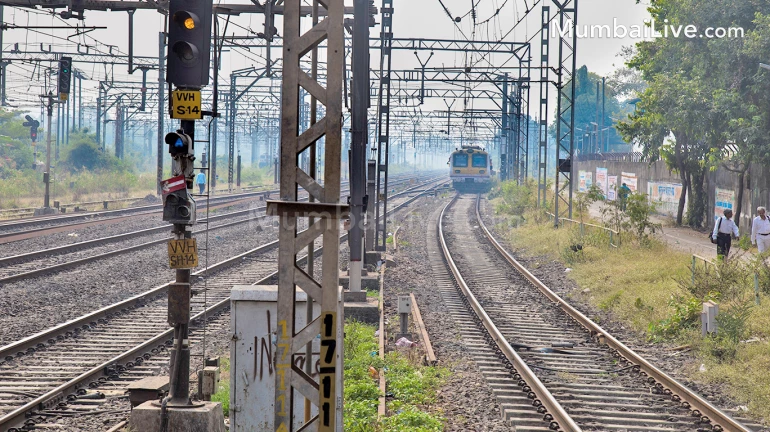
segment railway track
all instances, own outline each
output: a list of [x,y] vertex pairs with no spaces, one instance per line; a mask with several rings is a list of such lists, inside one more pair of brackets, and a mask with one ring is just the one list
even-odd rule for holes
[[[31,413],[47,411],[87,396],[87,389],[98,386],[111,380],[124,380],[131,373],[166,352],[174,332],[167,324],[166,295],[169,283],[146,292],[0,348],[0,432],[15,432],[33,429],[35,423],[45,422],[45,417],[35,417]],[[203,271],[194,273],[191,329],[195,330],[206,317],[225,312],[229,307],[229,293],[232,286],[240,284],[266,283],[277,274],[275,254],[278,242],[274,241],[211,266],[206,274],[205,289],[201,289]],[[399,193],[402,203],[394,205],[389,214],[398,211],[426,193],[432,188],[413,195],[407,192]],[[447,181],[435,183],[434,189]],[[141,378],[141,373],[132,375]]]
[[[40,276],[80,266],[88,263],[165,243],[169,238],[170,229],[168,223],[160,226],[112,236],[6,257],[0,259],[0,285]],[[200,234],[265,219],[264,211],[266,207],[262,206],[256,208],[238,211],[208,217],[208,223],[221,222],[229,219],[238,218],[234,221],[222,223],[197,230],[195,234]],[[161,238],[126,246],[115,247],[116,242],[124,243],[131,238],[163,235]],[[424,186],[418,185],[403,191],[409,192]],[[434,180],[429,177],[428,182]]]
[[504,417],[519,431],[563,430],[568,431],[594,430],[645,431],[749,431],[761,426],[743,424],[717,408],[654,366],[568,304],[525,269],[496,241],[479,215],[479,197],[459,195],[441,211],[436,232],[429,235],[430,254],[435,274],[447,275],[437,280],[448,309],[454,315],[460,330],[474,354],[479,367],[498,398]]
[[[72,214],[66,214],[25,219],[20,219],[0,222],[0,243],[7,243],[13,241],[22,240],[46,234],[52,232],[60,232],[83,226],[98,224],[119,222],[134,217],[155,214],[162,209],[162,203],[143,206],[133,207],[124,209]],[[278,192],[275,190],[244,193],[224,196],[215,196],[208,200],[213,209],[226,207],[248,202],[259,197],[267,196]],[[391,181],[391,186],[398,186],[411,181],[414,174],[402,174]],[[428,173],[427,176],[437,177],[436,173]],[[205,208],[202,202],[198,210],[200,211]]]

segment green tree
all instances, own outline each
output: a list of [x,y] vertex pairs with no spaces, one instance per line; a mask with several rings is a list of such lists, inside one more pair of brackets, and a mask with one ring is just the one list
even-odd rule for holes
[[33,152],[28,128],[22,126],[23,121],[22,113],[5,109],[0,109],[0,177],[6,178],[10,170],[21,169],[29,169],[33,168]]
[[64,165],[71,171],[87,170],[91,171],[98,170],[129,170],[129,167],[120,160],[111,154],[100,151],[96,143],[96,136],[85,132],[72,132],[70,135],[70,144],[65,150],[63,157]]
[[[705,175],[720,166],[738,173],[742,183],[738,193],[739,203],[743,192],[743,178],[752,161],[767,162],[770,105],[765,94],[770,85],[770,75],[758,73],[757,64],[768,51],[770,2],[752,0],[737,2],[730,0],[652,0],[649,10],[656,22],[678,26],[695,25],[699,29],[725,27],[744,28],[747,38],[707,38],[663,37],[639,43],[628,62],[628,66],[639,71],[650,86],[641,94],[637,112],[618,128],[624,137],[641,145],[650,160],[664,159],[678,172],[685,188],[677,215],[677,223],[682,224],[685,198],[689,195],[688,221],[691,226],[700,226],[706,218]],[[741,210],[739,206],[736,211],[738,217]]]

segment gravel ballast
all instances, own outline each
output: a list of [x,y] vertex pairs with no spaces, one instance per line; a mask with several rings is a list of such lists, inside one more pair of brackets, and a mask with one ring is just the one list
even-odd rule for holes
[[455,327],[452,318],[445,308],[433,278],[432,271],[428,258],[426,231],[435,228],[438,212],[447,203],[447,198],[428,198],[412,211],[406,219],[393,225],[393,231],[399,223],[401,227],[398,235],[399,251],[395,253],[396,267],[386,270],[385,285],[385,306],[386,316],[390,321],[399,320],[396,309],[398,295],[414,293],[440,365],[449,369],[450,374],[446,383],[440,391],[434,409],[446,418],[445,431],[508,431],[512,430],[503,420],[496,400]]

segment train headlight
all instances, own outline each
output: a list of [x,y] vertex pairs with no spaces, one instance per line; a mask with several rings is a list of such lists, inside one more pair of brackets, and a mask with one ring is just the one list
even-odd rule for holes
[[462,171],[458,170],[453,171],[457,174],[458,174]]
[[479,174],[484,174],[485,172],[485,170],[479,170]]

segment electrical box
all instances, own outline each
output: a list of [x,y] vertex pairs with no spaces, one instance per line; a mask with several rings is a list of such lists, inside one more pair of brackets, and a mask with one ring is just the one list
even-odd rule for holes
[[[233,332],[231,343],[230,432],[251,432],[275,430],[273,422],[275,397],[275,363],[277,320],[277,286],[273,285],[234,286],[231,293],[231,328]],[[306,293],[297,287],[295,307],[296,331],[306,326]],[[293,430],[299,429],[304,422],[304,397],[295,390],[293,400]],[[320,359],[320,334],[313,342],[312,370],[311,375],[314,379],[318,379]],[[304,371],[306,361],[304,348],[294,354],[293,364]],[[338,400],[339,412],[337,416],[341,432],[341,391]],[[320,314],[320,304],[314,303],[313,316],[317,318]],[[337,389],[342,389],[342,374],[338,373]],[[338,346],[342,347],[342,330],[338,334]],[[310,415],[314,416],[319,412],[314,405]],[[341,366],[341,354],[336,363]],[[343,317],[340,306],[339,317]]]
[[398,314],[410,314],[412,305],[411,296],[407,295],[399,295],[398,298]]

